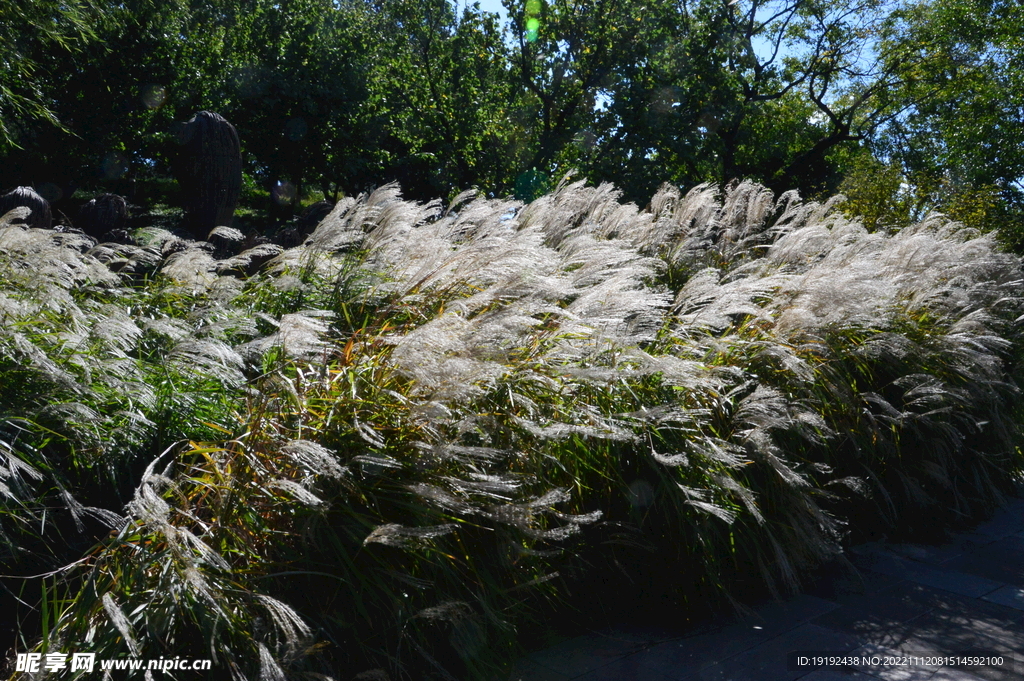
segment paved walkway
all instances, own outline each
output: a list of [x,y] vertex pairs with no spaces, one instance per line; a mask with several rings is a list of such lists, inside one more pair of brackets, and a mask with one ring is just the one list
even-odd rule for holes
[[[868,544],[851,549],[848,556],[857,569],[822,580],[795,599],[762,607],[756,615],[722,626],[684,633],[653,629],[618,628],[581,636],[527,656],[516,667],[510,681],[808,681],[1007,681],[1024,679],[1024,500],[1018,498],[984,524],[942,545]],[[792,657],[800,650],[870,658],[868,664],[827,668],[797,667]],[[1003,665],[925,665],[911,658],[962,655],[1002,655]],[[885,657],[901,657],[918,664],[885,664]]]

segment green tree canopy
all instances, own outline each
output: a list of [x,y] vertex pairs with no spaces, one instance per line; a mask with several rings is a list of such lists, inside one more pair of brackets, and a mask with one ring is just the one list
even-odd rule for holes
[[19,147],[28,125],[41,120],[59,127],[60,121],[52,109],[46,93],[40,85],[41,65],[38,57],[45,53],[57,56],[66,61],[77,54],[96,37],[91,26],[97,15],[97,9],[91,0],[75,0],[71,2],[44,0],[25,2],[18,0],[0,0],[0,114],[0,155],[7,154]]
[[906,79],[892,96],[893,105],[901,110],[871,142],[876,155],[901,170],[912,195],[914,216],[935,208],[970,221],[983,228],[1009,226],[1024,236],[1024,89],[1024,8],[1019,3],[994,0],[958,0],[946,3],[922,3],[903,7],[893,14],[885,38],[889,59],[898,60],[909,54],[919,55],[912,78]]
[[279,181],[335,196],[398,180],[411,198],[445,197],[475,185],[489,194],[530,197],[573,168],[594,182],[610,181],[641,203],[664,181],[683,186],[751,177],[779,191],[795,188],[810,196],[846,188],[861,209],[892,225],[937,207],[985,226],[1014,222],[1024,206],[1024,115],[1021,110],[1023,9],[1003,0],[914,1],[850,0],[592,0],[504,0],[508,16],[505,27],[494,14],[440,0],[92,0],[69,3],[1,1],[4,71],[0,75],[0,184],[110,185],[125,178],[166,175],[175,149],[173,127],[202,108],[219,112],[238,127],[248,174],[269,188]]

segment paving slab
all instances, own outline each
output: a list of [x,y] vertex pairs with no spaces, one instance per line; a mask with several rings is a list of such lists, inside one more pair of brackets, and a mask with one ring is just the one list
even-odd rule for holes
[[1008,606],[993,602],[986,598],[972,598],[948,591],[917,583],[906,581],[892,585],[883,590],[879,595],[914,604],[933,610],[950,613],[961,613],[961,616],[968,619],[981,616],[989,619],[1001,621],[1008,626],[1024,623],[1024,612]]
[[848,634],[831,630],[812,624],[806,623],[789,632],[765,642],[737,656],[736,661],[743,666],[758,672],[759,677],[795,679],[807,674],[810,670],[806,668],[789,669],[789,656],[795,653],[842,655],[860,647],[862,641]]
[[930,681],[984,681],[982,677],[979,677],[965,671],[957,669],[944,668],[931,677]]
[[912,560],[884,551],[878,551],[859,558],[855,563],[862,562],[870,570],[902,579],[972,597],[981,597],[1002,587],[1004,583],[967,573],[939,568]]
[[856,671],[829,669],[820,669],[800,678],[800,681],[875,681],[875,678],[866,674]]
[[997,538],[1001,538],[1013,535],[1024,527],[1024,502],[1020,499],[1013,499],[991,519],[981,523],[972,530],[974,534],[991,536]]
[[1024,652],[1024,628],[1018,611],[1004,606],[979,599],[969,599],[941,594],[934,594],[932,601],[936,605],[930,612],[909,622],[918,638],[922,632],[933,632],[928,636],[936,641],[945,640],[955,651],[978,647],[984,648],[990,641],[998,650],[1011,650]]
[[963,555],[963,549],[957,545],[949,543],[937,545],[907,544],[889,544],[886,548],[891,552],[906,558],[920,562],[931,564],[935,566],[941,566],[951,560],[958,558]]
[[799,625],[835,610],[840,606],[836,603],[819,597],[802,594],[794,598],[781,602],[776,602],[767,604],[751,615],[742,619],[739,626],[746,625],[757,631],[761,631],[768,635],[785,633]]
[[702,625],[684,632],[684,627],[671,628],[666,626],[633,624],[621,624],[605,628],[600,631],[599,635],[626,643],[636,644],[640,648],[646,648],[651,646],[689,636],[695,636],[705,632],[721,630],[721,626]]
[[[899,628],[899,625],[904,624],[931,611],[934,605],[919,598],[910,590],[901,588],[897,590],[885,590],[869,595],[862,596],[854,602],[810,620],[818,625],[865,636]],[[884,642],[876,640],[875,636],[870,636],[869,640],[883,646]]]
[[1021,632],[1006,628],[999,623],[979,618],[971,620],[949,617],[942,613],[931,613],[913,621],[912,638],[930,644],[931,651],[937,654],[953,655],[971,651],[1006,653],[1016,652],[1024,654],[1024,645],[1020,640]]
[[639,650],[643,647],[636,642],[595,633],[579,636],[543,650],[532,653],[526,657],[541,667],[574,678],[583,673],[597,669]]
[[964,552],[968,552],[992,543],[999,538],[989,534],[983,534],[972,532],[967,532],[956,536],[950,540],[949,544]]
[[631,664],[676,679],[685,679],[700,675],[703,670],[723,660],[731,659],[771,638],[764,632],[745,625],[734,625],[720,630],[666,642],[657,645],[631,656]]
[[678,681],[679,677],[675,676],[668,676],[649,666],[642,663],[641,656],[633,655],[616,661],[575,678],[575,681],[620,681],[627,679],[634,681]]
[[863,566],[859,568],[852,563],[838,566],[820,576],[808,585],[806,593],[842,605],[862,603],[866,597],[871,597],[890,586],[903,581],[899,578],[875,572]]
[[1024,538],[1008,536],[954,558],[944,564],[945,568],[983,577],[1013,585],[1024,587]]
[[[875,542],[850,549],[847,560],[824,570],[803,596],[764,605],[751,615],[717,626],[683,630],[668,627],[620,626],[580,636],[526,656],[515,668],[510,681],[1017,681],[1024,678],[1024,500],[1016,500],[1007,509],[972,530],[935,545]],[[864,663],[846,667],[792,668],[789,655],[798,651],[864,657],[933,656],[992,653],[1003,655],[1010,665],[959,668],[917,665]]]
[[570,677],[564,674],[560,674],[528,658],[523,658],[516,663],[510,676],[510,681],[569,681]]
[[[944,657],[961,653],[976,654],[974,653],[1001,654],[999,650],[993,650],[991,646],[981,650],[967,650],[957,647],[957,643],[944,640],[938,640],[927,638],[909,638],[901,645],[900,652],[913,657],[925,658]],[[1005,665],[999,666],[974,666],[963,669],[957,669],[946,667],[940,668],[935,674],[945,671],[949,674],[962,671],[985,681],[1018,681],[1022,678],[1015,661],[1016,657],[1013,653],[1003,653]],[[970,677],[966,681],[973,681]]]
[[785,669],[755,670],[740,664],[734,659],[728,659],[705,668],[695,677],[689,677],[694,681],[794,681],[799,677],[799,673],[795,673]]
[[859,658],[868,662],[861,664],[854,664],[853,668],[859,672],[869,675],[871,679],[879,679],[883,681],[928,681],[931,677],[940,667],[927,665],[893,664],[892,660],[904,657],[903,653],[887,647],[873,644],[869,644],[850,652],[850,656]]
[[984,600],[1024,611],[1024,589],[1014,586],[1006,586],[982,597]]

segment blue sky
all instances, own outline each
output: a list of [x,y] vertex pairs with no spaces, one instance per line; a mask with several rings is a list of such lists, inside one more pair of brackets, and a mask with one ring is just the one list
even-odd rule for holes
[[[497,13],[504,18],[505,16],[505,10],[501,3],[501,0],[478,0],[481,7],[484,11]],[[468,0],[468,4],[472,4],[473,0]]]
[[[506,12],[500,0],[450,0],[459,8],[478,2],[482,10],[498,14],[501,18],[503,24],[506,17]],[[761,61],[767,61],[771,56],[771,44],[762,36],[753,38],[753,49]],[[783,43],[778,54],[776,64],[781,65],[783,59],[788,56],[798,56],[793,48]],[[762,12],[770,13],[771,4],[767,7],[762,7]],[[757,17],[763,20],[766,16]],[[506,40],[512,40],[509,35]]]
[[[482,10],[489,12],[497,13],[504,20],[506,16],[505,10],[502,4],[501,0],[452,0],[456,6],[461,7],[472,5],[474,1],[478,2]],[[760,57],[765,58],[769,57],[767,53],[768,47],[763,39],[754,39],[754,46]],[[784,46],[780,54],[780,58],[790,53],[790,50]]]

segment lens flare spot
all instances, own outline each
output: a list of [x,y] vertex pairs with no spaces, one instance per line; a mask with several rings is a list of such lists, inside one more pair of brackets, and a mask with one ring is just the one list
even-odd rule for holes
[[653,486],[649,482],[639,479],[629,484],[627,491],[627,496],[631,506],[638,509],[644,509],[651,505],[655,500],[656,496],[656,492]]
[[308,125],[304,118],[300,117],[296,117],[287,121],[284,127],[283,132],[284,136],[289,140],[295,142],[302,140],[308,134]]
[[144,88],[142,94],[142,100],[145,106],[151,110],[156,110],[163,106],[167,99],[167,91],[162,85],[152,84]]
[[291,204],[295,201],[297,194],[295,186],[287,180],[278,180],[275,184],[271,192],[272,199],[277,204],[282,206]]
[[596,144],[597,137],[591,130],[584,130],[577,133],[574,137],[574,142],[579,146],[585,150],[592,150]]
[[540,25],[540,20],[535,17],[529,17],[526,22],[526,35],[527,41],[532,42],[537,41]]
[[110,180],[120,178],[128,171],[129,167],[127,158],[119,152],[109,152],[104,157],[100,167],[100,173],[103,178]]

